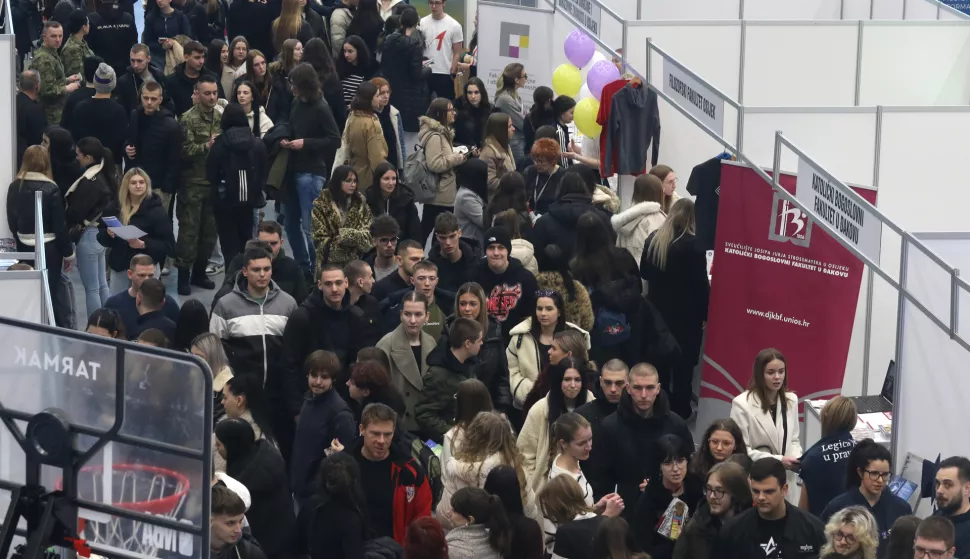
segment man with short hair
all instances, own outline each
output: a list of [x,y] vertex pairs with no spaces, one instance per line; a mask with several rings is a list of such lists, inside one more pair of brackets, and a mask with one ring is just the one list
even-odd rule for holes
[[162,106],[164,93],[161,84],[156,81],[146,81],[141,85],[140,107],[129,112],[128,136],[125,141],[125,155],[128,160],[128,168],[140,167],[151,177],[153,193],[158,193],[167,212],[171,212],[171,203],[178,186],[181,163],[182,131],[172,111]]
[[510,340],[510,330],[535,312],[538,284],[534,275],[522,265],[520,261],[510,255],[512,249],[511,238],[507,230],[502,227],[492,227],[485,234],[486,263],[479,268],[477,281],[482,286],[486,299],[486,309],[489,317],[500,323],[504,341]]
[[[273,254],[273,281],[285,292],[289,294],[300,304],[308,297],[309,291],[305,277],[297,262],[284,251],[282,238],[283,234],[283,228],[277,221],[263,220],[257,226],[257,238],[247,242],[245,249],[250,248],[251,244],[255,242],[265,243],[266,247]],[[225,277],[225,284],[229,285],[242,266],[242,255],[240,254],[231,260],[226,270]]]
[[179,228],[176,250],[176,265],[179,271],[178,292],[182,295],[191,295],[191,285],[214,290],[215,283],[207,277],[205,267],[216,243],[217,233],[214,215],[212,188],[206,178],[206,159],[221,128],[221,112],[214,109],[218,99],[218,84],[210,73],[196,78],[195,85],[197,103],[180,117],[180,124],[183,140],[181,152],[183,160],[188,162],[182,165],[182,183],[179,188],[176,209]]
[[938,510],[935,515],[943,516],[952,522],[955,532],[955,557],[970,557],[970,460],[961,456],[954,456],[941,461],[936,476],[936,502]]
[[17,168],[21,166],[23,154],[29,146],[41,144],[44,132],[48,125],[46,114],[43,108],[38,101],[41,87],[40,76],[36,70],[26,70],[20,75],[19,90],[16,97],[17,153]]
[[787,503],[786,498],[788,492],[787,473],[781,461],[771,456],[755,461],[749,473],[749,481],[755,506],[727,521],[720,530],[717,544],[718,556],[727,559],[747,559],[754,558],[775,559],[803,557],[819,557],[826,542],[825,527],[819,519],[809,513]]
[[70,130],[71,124],[71,117],[78,104],[85,100],[92,98],[96,92],[94,80],[96,72],[103,60],[100,56],[93,55],[84,59],[83,64],[83,71],[82,75],[84,79],[83,86],[73,92],[68,96],[61,114],[60,126]]
[[[165,78],[164,74],[151,66],[151,58],[148,46],[140,42],[131,47],[129,54],[129,65],[127,71],[118,78],[117,86],[114,92],[116,98],[129,114],[141,105],[142,85],[148,82],[155,82],[161,85]],[[165,91],[161,91],[163,100],[171,104]],[[170,111],[174,110],[174,105],[168,107]]]
[[347,263],[343,269],[345,275],[347,279],[348,291],[350,295],[350,303],[360,309],[367,321],[369,328],[369,335],[378,337],[381,318],[381,303],[371,295],[375,282],[372,268],[365,262],[361,260],[354,260]]
[[325,265],[320,268],[317,285],[291,316],[283,335],[282,385],[285,403],[284,408],[291,419],[300,413],[305,385],[303,366],[305,359],[316,350],[325,350],[335,353],[341,364],[341,373],[336,382],[338,391],[343,395],[347,389],[345,385],[351,365],[360,349],[376,344],[376,332],[369,326],[362,310],[352,304],[345,274],[342,268],[334,265]]
[[90,31],[90,23],[86,11],[82,9],[76,9],[70,15],[67,22],[65,31],[68,35],[61,49],[60,56],[66,75],[80,74],[83,70],[85,58],[95,55],[85,39]]
[[346,447],[346,451],[357,460],[360,470],[360,475],[372,527],[377,537],[391,537],[399,543],[403,543],[407,527],[416,518],[431,515],[432,494],[426,471],[401,445],[392,445],[398,416],[390,407],[376,402],[367,406],[362,413],[358,439]]
[[419,28],[425,41],[424,58],[430,60],[431,76],[427,79],[429,88],[438,97],[454,100],[454,85],[453,76],[458,72],[458,66],[463,46],[463,34],[461,25],[453,18],[445,13],[445,0],[428,0],[431,13],[420,20]]
[[216,484],[211,487],[212,494],[210,520],[210,559],[267,559],[260,546],[243,530],[246,509],[246,505],[240,496],[224,485]]
[[[164,87],[168,95],[174,103],[176,115],[180,117],[192,108],[194,102],[193,95],[196,91],[196,86],[203,77],[211,78],[216,87],[217,98],[226,98],[224,93],[217,77],[205,67],[205,59],[206,49],[200,42],[192,40],[183,44],[184,62],[178,65],[173,73],[164,78]],[[219,129],[218,124],[213,128],[212,134],[218,134]]]
[[[576,408],[575,413],[581,415],[589,421],[594,438],[598,438],[602,430],[603,421],[610,415],[614,413],[625,391],[629,369],[625,363],[618,359],[612,359],[604,364],[599,377],[599,381],[594,388],[595,399]],[[593,489],[594,502],[614,491],[614,482],[609,477],[608,466],[609,462],[608,458],[609,450],[601,445],[593,445],[589,458],[582,464],[583,472]]]
[[394,258],[397,265],[396,271],[377,281],[372,291],[372,295],[381,302],[390,295],[403,289],[407,289],[412,285],[411,280],[414,265],[424,259],[424,250],[418,242],[411,240],[405,240],[397,243],[396,253]]
[[95,93],[93,97],[80,102],[73,111],[69,129],[75,139],[90,137],[96,138],[111,151],[116,165],[120,165],[124,151],[124,145],[128,135],[129,116],[118,102],[110,97],[116,85],[116,76],[114,70],[107,64],[101,61],[94,75],[94,85]]
[[481,323],[467,318],[456,318],[448,332],[448,345],[438,345],[427,358],[428,369],[423,376],[424,388],[415,407],[415,415],[418,426],[426,436],[442,445],[445,433],[455,425],[456,399],[459,384],[464,380],[475,377],[472,366],[481,348],[483,341],[483,331]]
[[953,559],[958,556],[959,551],[955,548],[956,535],[953,523],[946,517],[934,515],[923,519],[919,524],[916,531],[913,552],[914,559]]
[[[151,256],[144,254],[136,254],[130,261],[127,273],[130,285],[127,289],[114,294],[105,302],[104,307],[118,312],[125,326],[126,332],[134,332],[138,326],[139,313],[137,307],[137,295],[143,284],[148,278],[154,278],[155,272],[155,263]],[[179,313],[179,304],[169,295],[165,295],[165,303],[163,307],[163,314],[173,322],[177,322]]]
[[399,315],[401,308],[401,301],[405,294],[413,290],[421,293],[428,299],[428,318],[423,330],[436,340],[440,339],[446,318],[454,309],[455,293],[437,287],[439,280],[437,266],[428,260],[422,260],[414,265],[411,280],[411,287],[399,291],[388,296],[382,303],[382,310],[384,317],[382,330],[386,333],[392,331],[399,323]]
[[141,333],[150,329],[157,329],[164,333],[170,345],[175,340],[176,330],[175,321],[165,315],[164,309],[166,301],[166,292],[165,287],[161,280],[151,277],[144,280],[136,295],[136,308],[139,315],[135,330],[128,331],[129,339],[136,340]]
[[447,211],[438,215],[435,220],[434,234],[438,245],[433,245],[427,259],[438,265],[439,285],[442,289],[455,292],[465,283],[476,280],[480,258],[479,253],[479,248],[471,246],[462,236],[462,231],[457,218],[453,213]]
[[398,267],[395,256],[400,233],[400,227],[396,220],[387,214],[373,218],[370,228],[373,249],[364,255],[363,260],[372,267],[375,279],[379,281],[396,271]]
[[[603,449],[607,452],[606,478],[616,485],[617,491],[626,503],[636,503],[648,478],[654,474],[653,469],[661,457],[655,456],[657,439],[666,434],[676,435],[693,448],[693,438],[685,421],[671,411],[666,393],[662,391],[657,370],[654,366],[647,363],[639,363],[629,370],[625,390],[618,403],[616,412],[605,418],[597,436]],[[635,507],[628,504],[624,511],[624,516],[631,519]]]
[[42,32],[42,45],[34,51],[34,57],[31,63],[31,69],[38,73],[40,82],[39,100],[41,105],[44,109],[48,123],[59,123],[61,119],[61,114],[68,95],[80,87],[81,76],[77,74],[70,75],[66,74],[58,52],[63,38],[63,27],[57,21],[49,20],[44,25]]
[[[122,9],[118,0],[101,0],[101,9],[88,15],[91,29],[87,39],[92,50],[114,69],[119,76],[125,72],[129,64],[129,49],[138,42],[138,33],[133,15]],[[132,108],[126,107],[126,112],[130,113]]]

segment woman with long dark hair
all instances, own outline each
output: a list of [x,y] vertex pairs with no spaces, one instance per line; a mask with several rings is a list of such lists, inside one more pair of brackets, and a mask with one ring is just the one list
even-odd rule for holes
[[689,472],[698,478],[704,478],[715,465],[723,462],[733,454],[747,454],[747,449],[742,432],[735,421],[729,418],[714,420],[704,432],[699,448],[691,456],[689,467]]
[[[673,205],[663,226],[649,237],[640,260],[640,277],[648,282],[648,299],[657,309],[681,348],[681,357],[674,366],[673,390],[671,394],[671,409],[683,417],[691,416],[690,400],[692,393],[693,370],[699,360],[703,329],[706,322],[710,291],[705,254],[696,244],[695,229],[694,202],[684,198]],[[739,423],[747,436],[746,427]],[[800,456],[800,452],[791,456]]]
[[[592,542],[593,557],[600,559],[652,559],[649,555],[640,551],[629,525],[622,517],[605,518],[600,525]],[[706,558],[706,555],[695,555],[689,557]]]
[[262,138],[274,126],[273,122],[266,113],[261,95],[256,87],[252,82],[246,81],[242,81],[236,85],[232,101],[241,107],[248,120],[251,131],[258,138]]
[[582,283],[572,277],[569,267],[569,262],[558,245],[553,244],[546,247],[541,256],[537,253],[537,259],[544,264],[536,278],[541,290],[554,291],[561,294],[564,302],[566,319],[586,331],[592,330],[595,322],[590,297],[586,288]]
[[241,418],[250,423],[257,439],[263,438],[275,442],[272,432],[268,409],[261,380],[253,375],[243,375],[229,378],[225,383],[222,390],[222,403],[227,418]]
[[347,30],[348,37],[353,36],[358,36],[363,40],[370,53],[375,55],[378,51],[378,40],[384,28],[384,21],[378,9],[378,0],[358,0],[356,9]]
[[496,84],[497,90],[494,103],[496,109],[506,114],[511,118],[514,131],[510,139],[510,146],[517,163],[525,159],[524,117],[525,115],[518,91],[528,83],[528,77],[523,65],[519,63],[511,63],[505,67],[502,74],[498,79]]
[[234,70],[228,66],[229,58],[229,47],[222,39],[214,39],[208,43],[204,65],[210,71],[217,77],[224,92],[231,91],[236,78]]
[[550,366],[547,372],[549,380],[549,392],[530,409],[518,438],[517,445],[523,456],[523,463],[530,489],[540,488],[548,470],[551,427],[561,415],[572,411],[577,407],[593,399],[593,394],[584,388],[588,365],[580,359],[572,357],[565,357],[556,365]]
[[[552,104],[555,97],[554,91],[549,86],[538,86],[533,93],[533,104],[528,113],[525,117],[523,131],[525,153],[531,153],[533,145],[536,140],[536,132],[543,126],[556,126],[556,116]],[[561,150],[568,149],[568,146],[562,146]],[[559,161],[555,162],[558,166]]]
[[388,154],[387,161],[393,165],[395,169],[403,170],[407,152],[402,118],[398,109],[390,104],[391,89],[388,81],[382,77],[375,77],[369,81],[378,88],[374,99],[373,108],[380,122],[385,141],[388,147]]
[[358,189],[357,175],[351,167],[343,165],[336,168],[327,187],[314,203],[312,215],[313,225],[313,243],[317,250],[317,267],[330,264],[343,265],[352,260],[360,259],[361,255],[371,247],[370,223],[372,218],[370,209]]
[[515,129],[511,118],[506,113],[494,113],[488,117],[485,127],[485,136],[482,149],[479,158],[485,161],[488,166],[488,191],[490,196],[497,192],[501,178],[516,169],[515,159],[510,146],[511,137],[515,134]]
[[289,114],[294,99],[288,83],[289,72],[302,61],[304,52],[303,43],[296,39],[289,39],[284,42],[278,59],[270,63],[267,70],[267,78],[271,83],[271,92],[269,102],[265,104],[267,114],[271,121],[277,124],[289,121]]
[[609,226],[598,213],[590,211],[583,214],[576,223],[576,249],[570,267],[574,278],[584,284],[588,289],[595,290],[600,289],[610,282],[630,280],[635,282],[639,290],[638,265],[629,252],[613,245]]
[[413,195],[408,189],[401,186],[399,171],[390,163],[385,161],[381,163],[374,169],[373,184],[366,190],[365,195],[373,216],[388,215],[394,218],[400,229],[400,236],[399,241],[410,240],[420,241],[421,229],[419,218]]
[[[501,465],[492,469],[488,474],[483,487],[486,492],[497,497],[501,500],[512,527],[511,550],[509,557],[525,559],[541,559],[543,555],[542,531],[538,520],[529,516],[525,512],[522,494],[525,490],[522,482],[520,472],[510,465]],[[533,510],[533,516],[538,516],[538,510]]]
[[367,501],[361,485],[361,474],[356,460],[349,453],[339,452],[326,457],[320,465],[316,493],[301,509],[297,522],[297,549],[312,559],[324,559],[332,557],[364,557],[364,543],[373,537],[367,506]]
[[524,177],[517,172],[509,172],[499,180],[497,190],[489,194],[483,220],[483,225],[487,229],[495,225],[494,220],[497,215],[511,209],[516,211],[519,216],[519,226],[520,232],[526,233],[531,230],[532,224],[529,204],[526,193],[526,185]]
[[336,61],[337,74],[341,81],[344,105],[349,108],[352,103],[361,84],[374,76],[372,52],[361,37],[354,35],[350,35],[343,44],[341,52]]
[[455,144],[471,147],[482,147],[485,137],[485,126],[491,112],[492,108],[484,82],[479,77],[471,77],[464,85],[464,94],[455,101],[454,106],[456,111],[455,132]]
[[445,537],[449,547],[449,559],[501,559],[510,555],[512,529],[501,500],[478,488],[467,487],[458,491],[451,499],[451,512],[449,516],[455,526]]
[[303,61],[311,65],[317,73],[319,77],[324,98],[330,108],[339,129],[343,132],[348,116],[348,102],[344,100],[343,88],[341,83],[341,79],[337,72],[334,59],[330,49],[322,39],[314,38],[304,44],[303,53]]
[[654,175],[647,174],[636,177],[630,207],[623,211],[615,214],[611,217],[611,224],[617,235],[617,246],[629,251],[639,266],[646,242],[650,235],[661,227],[666,219],[666,213],[662,211],[661,204],[663,196],[662,189],[662,181]]
[[[273,79],[269,71],[269,60],[262,52],[257,49],[251,49],[247,55],[246,70],[244,74],[236,79],[234,84],[234,88],[240,84],[247,81],[251,83],[263,106],[267,106],[275,93]],[[235,96],[229,91],[225,91],[230,97]]]
[[[419,119],[428,108],[429,93],[425,78],[430,69],[425,68],[422,63],[425,44],[418,29],[420,19],[415,8],[403,10],[400,16],[400,27],[385,37],[381,60],[381,73],[389,82],[392,92],[390,102],[401,111],[404,130],[412,135],[419,131]],[[408,144],[413,144],[413,139]]]
[[226,65],[234,72],[234,78],[238,78],[244,74],[246,70],[246,63],[250,47],[249,42],[245,36],[240,35],[233,38],[229,44],[229,57]]
[[51,170],[51,178],[58,186],[63,196],[71,185],[80,178],[84,170],[77,158],[75,140],[68,130],[59,126],[49,126],[44,132],[41,145],[47,149]]
[[358,182],[358,188],[365,192],[373,184],[373,170],[388,157],[388,148],[379,119],[375,112],[378,87],[369,81],[359,85],[350,107],[351,113],[347,121],[342,140],[348,164],[354,169]]
[[435,175],[437,182],[436,194],[432,201],[424,205],[422,219],[422,240],[427,238],[433,230],[435,219],[439,214],[453,209],[457,192],[457,185],[455,169],[477,153],[477,149],[458,154],[454,151],[452,126],[454,122],[454,111],[452,102],[444,98],[437,98],[429,105],[426,116],[420,118],[421,127],[418,136],[418,142],[425,151],[428,170]]
[[115,197],[118,188],[115,176],[115,168],[111,153],[95,138],[89,137],[80,139],[77,145],[77,159],[84,169],[82,176],[69,187],[65,195],[66,210],[65,219],[73,241],[76,245],[78,272],[85,290],[87,315],[104,306],[109,296],[109,291],[106,268],[106,249],[97,241],[98,223],[105,209]]
[[142,42],[148,46],[151,54],[151,65],[160,70],[164,68],[166,51],[171,50],[176,36],[181,35],[190,36],[194,35],[189,19],[183,12],[175,9],[170,0],[148,0],[148,9],[144,19],[144,27],[142,35]]

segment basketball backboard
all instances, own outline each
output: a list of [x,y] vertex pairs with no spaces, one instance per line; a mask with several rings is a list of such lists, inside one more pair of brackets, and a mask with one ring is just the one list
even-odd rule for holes
[[[74,467],[78,521],[77,536],[87,541],[94,553],[110,557],[153,557],[197,559],[208,557],[212,428],[212,375],[205,363],[193,356],[56,328],[0,318],[0,522],[11,506],[11,494],[31,478],[23,445],[27,422],[50,407],[62,410],[77,440]],[[50,490],[72,487],[64,481],[61,469],[45,465],[40,468],[40,484]]]

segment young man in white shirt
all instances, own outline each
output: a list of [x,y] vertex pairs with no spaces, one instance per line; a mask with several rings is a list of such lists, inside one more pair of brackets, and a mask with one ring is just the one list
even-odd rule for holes
[[443,97],[454,101],[454,86],[453,75],[457,73],[457,66],[463,47],[463,33],[461,25],[453,18],[445,13],[445,0],[429,0],[431,14],[421,19],[419,28],[425,39],[425,46],[424,57],[430,60],[430,66],[432,73],[428,80],[429,87],[437,97]]

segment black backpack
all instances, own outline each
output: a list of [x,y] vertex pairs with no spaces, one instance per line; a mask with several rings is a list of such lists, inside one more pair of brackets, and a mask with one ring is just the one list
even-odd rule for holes
[[440,459],[426,444],[413,434],[403,430],[399,435],[396,432],[396,437],[402,445],[406,446],[411,457],[421,465],[425,472],[432,492],[433,499],[432,506],[432,511],[436,507],[442,496],[443,490],[443,479]]
[[219,186],[218,190],[220,201],[233,206],[260,208],[266,205],[262,184],[257,183],[261,181],[257,176],[255,161],[249,152],[241,152],[227,148],[228,155],[226,168],[223,178],[224,184]]

